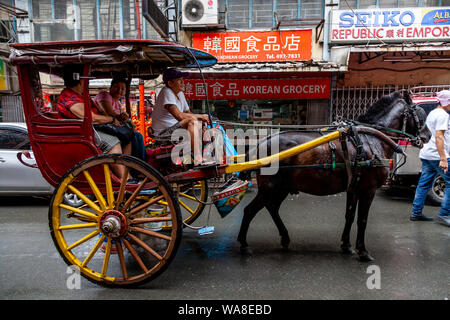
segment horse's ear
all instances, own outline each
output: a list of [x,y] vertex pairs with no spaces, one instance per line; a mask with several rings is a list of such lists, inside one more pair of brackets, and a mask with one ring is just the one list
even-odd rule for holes
[[410,95],[408,90],[403,90],[403,98],[408,105],[412,105],[413,103],[413,102]]

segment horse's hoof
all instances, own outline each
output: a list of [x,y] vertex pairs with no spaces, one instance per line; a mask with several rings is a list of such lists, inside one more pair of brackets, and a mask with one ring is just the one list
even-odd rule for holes
[[355,250],[354,250],[350,247],[341,247],[341,252],[346,255],[353,255],[355,254]]
[[241,247],[240,250],[241,255],[246,256],[252,256],[253,254],[252,250],[247,246],[245,247]]
[[368,252],[364,252],[364,253],[359,254],[359,260],[362,262],[369,262],[374,261],[374,259]]
[[283,249],[287,250],[289,246],[290,242],[290,239],[283,239],[282,237],[281,241],[281,245],[283,248]]

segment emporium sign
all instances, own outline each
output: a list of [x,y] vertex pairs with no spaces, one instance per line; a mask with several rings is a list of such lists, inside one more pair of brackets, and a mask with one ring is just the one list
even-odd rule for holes
[[[208,99],[225,100],[248,99],[325,99],[330,97],[330,78],[305,78],[303,79],[246,79],[206,80]],[[205,86],[203,81],[194,79],[185,79],[185,89],[184,93],[187,99],[196,100],[202,100],[206,98],[205,91]]]
[[413,41],[425,41],[434,40],[441,41],[450,40],[450,8],[444,8],[406,8],[384,9],[346,10],[337,10],[332,12],[332,26],[331,30],[330,41],[334,43],[345,43],[356,42],[363,43],[369,40],[378,40],[394,42]]
[[201,33],[193,33],[193,47],[213,54],[218,60],[218,62],[248,62],[271,61],[299,61],[311,59],[311,48],[312,30],[284,30],[282,31],[263,31],[241,32]]

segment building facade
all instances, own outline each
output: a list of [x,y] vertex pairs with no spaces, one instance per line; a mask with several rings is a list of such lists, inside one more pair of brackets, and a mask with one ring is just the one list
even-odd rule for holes
[[397,90],[421,86],[420,90],[431,91],[450,87],[450,0],[385,0],[374,0],[360,1],[340,0],[338,6],[330,12],[330,23],[329,43],[331,59],[347,59],[348,71],[338,74],[332,101],[332,119],[354,118],[363,112],[367,106],[384,94]]
[[397,90],[420,86],[428,86],[427,90],[450,85],[450,1],[446,0],[336,0],[316,1],[294,0],[274,0],[218,1],[219,15],[217,20],[192,22],[186,9],[195,2],[201,2],[206,5],[208,1],[186,0],[181,2],[181,37],[185,43],[214,54],[219,58],[219,63],[189,83],[188,92],[197,111],[205,111],[205,92],[199,78],[206,79],[208,86],[207,96],[212,110],[219,118],[232,121],[267,124],[327,124],[342,118],[353,119],[365,111],[368,106],[383,95]]

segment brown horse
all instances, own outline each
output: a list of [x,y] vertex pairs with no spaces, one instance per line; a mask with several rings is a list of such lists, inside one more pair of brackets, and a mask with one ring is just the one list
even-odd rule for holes
[[[394,152],[392,142],[389,138],[381,139],[377,136],[362,133],[357,134],[353,142],[345,140],[337,140],[330,144],[325,144],[279,162],[279,171],[273,175],[261,175],[261,168],[257,172],[258,191],[256,197],[245,207],[243,219],[238,237],[242,253],[251,253],[246,238],[250,222],[262,208],[266,207],[278,229],[281,237],[281,245],[286,249],[290,242],[288,232],[279,215],[279,207],[288,194],[295,194],[301,192],[321,196],[334,194],[347,191],[347,205],[345,217],[346,221],[342,236],[342,243],[341,248],[344,253],[353,254],[350,242],[350,230],[354,220],[357,204],[358,208],[356,249],[361,261],[369,261],[373,260],[366,249],[364,238],[369,210],[377,189],[382,186],[386,179],[389,171],[386,166],[369,166],[351,167],[343,165],[332,168],[318,168],[313,166],[320,164],[333,164],[353,163],[359,160],[390,159]],[[366,113],[358,118],[357,122],[399,137],[413,137],[416,144],[421,147],[422,142],[427,142],[431,135],[425,124],[426,115],[423,109],[412,104],[408,94],[403,97],[400,93],[396,92],[383,97],[369,108]],[[278,133],[279,152],[285,150],[320,137],[320,132],[288,132]],[[257,149],[271,150],[270,146],[273,136],[258,144]],[[356,148],[359,138],[361,148]],[[363,159],[355,159],[358,154]]]

